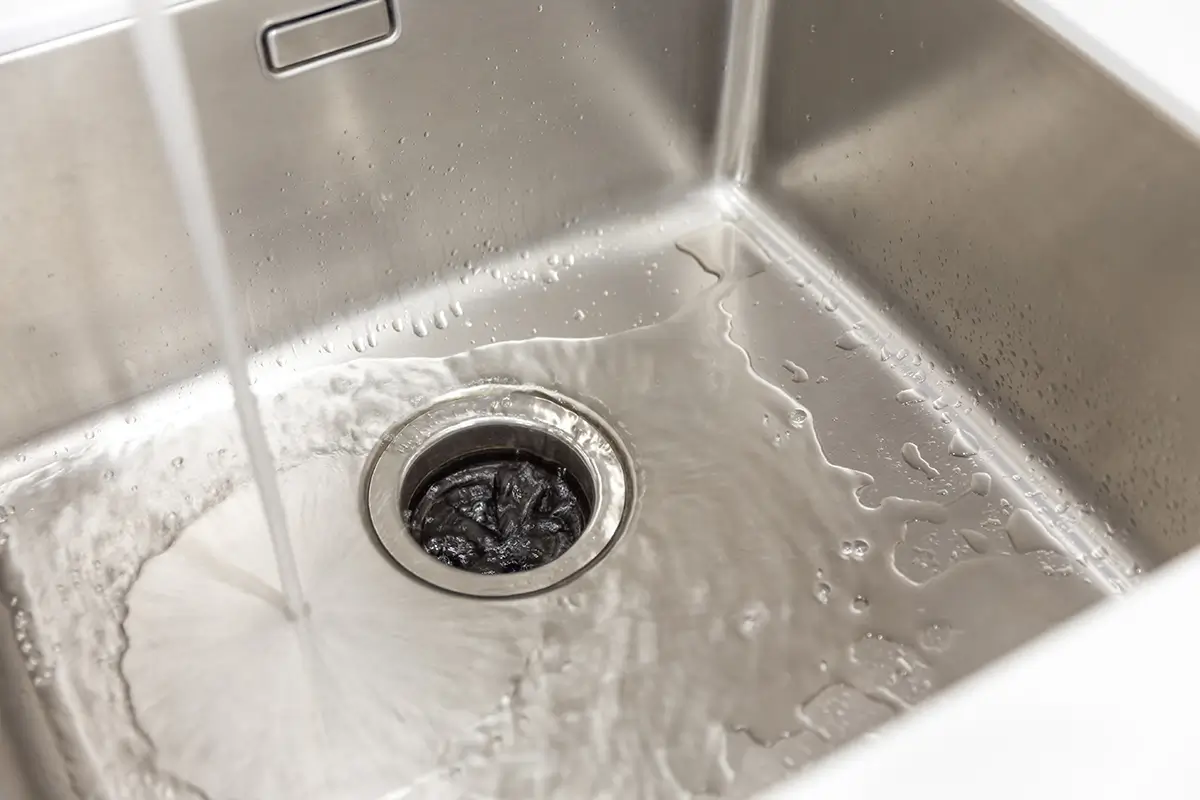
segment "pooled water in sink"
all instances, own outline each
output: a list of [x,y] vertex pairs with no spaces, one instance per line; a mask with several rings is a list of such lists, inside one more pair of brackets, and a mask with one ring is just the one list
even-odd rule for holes
[[[910,522],[944,522],[948,506],[892,497],[871,508],[856,497],[870,477],[826,462],[806,408],[753,373],[720,301],[760,278],[729,275],[674,318],[653,326],[595,340],[534,340],[494,345],[446,359],[365,360],[313,373],[264,404],[264,422],[278,459],[298,564],[311,604],[312,653],[305,653],[279,610],[270,546],[231,415],[105,455],[84,456],[5,490],[13,506],[7,568],[21,589],[23,610],[56,716],[80,743],[77,764],[93,764],[113,796],[241,798],[506,797],[740,795],[803,764],[928,694],[980,630],[996,628],[1025,604],[1059,603],[1068,614],[1095,594],[1081,579],[1044,569],[1064,559],[1039,538],[1031,517],[1014,538],[980,535],[957,565],[919,586],[896,571],[893,555]],[[391,425],[444,393],[482,380],[549,386],[591,405],[617,426],[633,451],[642,491],[630,529],[600,565],[565,588],[517,602],[488,602],[446,595],[416,583],[388,561],[363,527],[359,501],[365,457]],[[1004,608],[961,602],[971,596],[1007,597]]]

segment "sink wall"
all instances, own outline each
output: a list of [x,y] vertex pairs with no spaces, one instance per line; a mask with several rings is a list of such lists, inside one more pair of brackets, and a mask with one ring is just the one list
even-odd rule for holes
[[[311,0],[221,0],[176,11],[197,102],[212,177],[253,347],[276,343],[354,311],[386,302],[518,245],[545,239],[576,223],[650,209],[711,179],[729,8],[726,0],[657,0],[653,3],[503,0],[469,4],[469,13],[445,14],[443,2],[415,0],[401,4],[403,34],[393,46],[280,80],[260,68],[256,37],[264,24],[323,7]],[[0,136],[0,256],[11,278],[3,304],[4,340],[0,363],[13,384],[0,405],[0,447],[9,447],[100,409],[213,367],[216,357],[198,283],[137,68],[127,23],[0,57],[0,94],[7,108]]]
[[1105,508],[1116,526],[1133,528],[1144,557],[1166,559],[1197,543],[1200,508],[1200,426],[1193,411],[1200,403],[1200,337],[1191,308],[1200,293],[1200,152],[1191,140],[1019,12],[992,0],[813,0],[774,5],[754,187],[786,222],[802,229],[897,313],[909,318],[1006,414],[1016,418],[1033,455],[1041,451]]

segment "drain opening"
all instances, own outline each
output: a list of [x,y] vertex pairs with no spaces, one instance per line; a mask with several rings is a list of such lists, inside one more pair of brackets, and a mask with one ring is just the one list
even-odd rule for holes
[[447,397],[389,432],[367,474],[367,511],[380,543],[400,566],[424,581],[452,592],[483,597],[515,596],[544,590],[569,580],[600,558],[622,529],[633,497],[629,459],[612,430],[588,410],[546,389],[481,386]]
[[448,566],[481,574],[514,573],[542,566],[562,556],[582,535],[590,517],[596,491],[584,461],[571,447],[554,437],[536,429],[512,424],[493,424],[467,428],[445,438],[415,459],[400,491],[400,502],[409,532],[427,553]]

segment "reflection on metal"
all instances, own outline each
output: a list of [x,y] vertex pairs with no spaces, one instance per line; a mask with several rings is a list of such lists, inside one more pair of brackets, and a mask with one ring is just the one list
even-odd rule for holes
[[741,184],[750,178],[762,109],[763,84],[767,59],[773,0],[734,0],[730,5],[730,27],[725,58],[726,64],[717,134],[716,154],[716,177]]
[[[387,434],[377,457],[368,469],[366,498],[369,516],[380,543],[404,569],[427,583],[454,593],[482,597],[511,597],[531,594],[562,584],[591,566],[613,543],[627,519],[634,496],[629,460],[614,433],[599,419],[571,401],[541,389],[496,386],[474,389],[440,401]],[[450,567],[428,555],[409,530],[404,516],[423,484],[448,465],[478,456],[529,454],[566,470],[583,491],[591,514],[581,537],[559,559],[525,572],[484,575]]]

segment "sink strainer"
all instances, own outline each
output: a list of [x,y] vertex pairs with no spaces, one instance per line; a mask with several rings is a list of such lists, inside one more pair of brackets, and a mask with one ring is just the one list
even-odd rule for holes
[[389,432],[367,474],[367,508],[379,542],[398,563],[415,576],[444,590],[480,597],[518,596],[548,589],[572,578],[602,555],[620,531],[633,497],[628,458],[610,427],[572,401],[537,387],[481,386],[446,397]]

